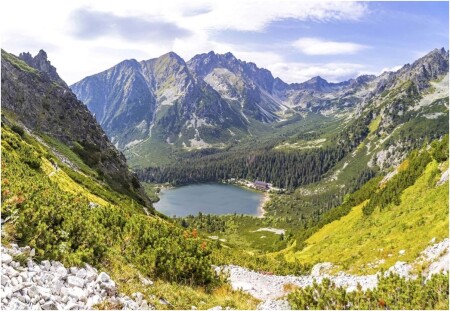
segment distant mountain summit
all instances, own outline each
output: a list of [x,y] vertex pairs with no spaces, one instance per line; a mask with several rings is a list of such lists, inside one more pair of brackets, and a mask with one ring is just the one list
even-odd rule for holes
[[[406,65],[397,72],[386,72],[379,76],[365,75],[338,83],[331,83],[318,76],[304,82],[288,84],[278,78],[274,78],[270,71],[258,67],[253,63],[239,60],[232,53],[218,54],[213,51],[195,56],[187,62],[173,52],[145,61],[127,60],[103,72],[87,77],[71,86],[73,91],[95,116],[115,145],[121,149],[132,149],[136,146],[152,145],[156,142],[172,148],[190,149],[210,147],[222,147],[280,122],[300,117],[304,118],[312,113],[328,117],[339,116],[356,112],[369,103],[371,99],[390,89],[397,87],[404,81],[411,80],[419,91],[429,86],[429,81],[448,72],[448,52],[443,49],[436,49],[410,65]],[[150,146],[139,150],[151,150]]]

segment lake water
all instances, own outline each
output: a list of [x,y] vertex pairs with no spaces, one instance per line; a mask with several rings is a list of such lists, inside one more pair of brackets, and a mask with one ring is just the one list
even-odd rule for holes
[[168,216],[178,216],[197,215],[200,211],[204,214],[236,214],[259,215],[260,211],[259,207],[262,203],[264,199],[264,194],[259,192],[248,190],[237,186],[224,184],[197,184],[162,190],[159,195],[161,200],[154,204],[156,210]]

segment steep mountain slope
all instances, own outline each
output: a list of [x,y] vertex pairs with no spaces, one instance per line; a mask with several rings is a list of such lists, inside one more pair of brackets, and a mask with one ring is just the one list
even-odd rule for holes
[[33,58],[28,54],[21,54],[21,59],[2,50],[1,72],[2,82],[2,113],[10,115],[13,120],[22,124],[35,133],[69,146],[92,170],[92,174],[100,179],[104,179],[111,187],[120,192],[131,195],[142,203],[150,205],[148,199],[136,178],[129,170],[124,156],[114,148],[101,128],[84,105],[75,96],[57,74],[55,68],[50,64],[44,51],[40,51],[38,55]]
[[222,100],[220,96],[206,83],[193,77],[189,71],[184,61],[176,53],[171,52],[158,58],[140,62],[133,60],[125,61],[102,73],[86,78],[70,87],[95,115],[98,121],[118,148],[125,149],[151,138],[161,141],[169,145],[174,144],[187,147],[203,146],[216,140],[225,141],[231,137],[229,130],[236,128],[245,130],[246,126],[242,117],[237,115],[229,104]]
[[[351,212],[344,217],[325,226],[306,240],[306,246],[295,255],[303,262],[325,261],[330,262],[352,273],[371,273],[381,268],[387,268],[394,265],[396,261],[414,261],[420,251],[426,248],[431,240],[440,241],[448,237],[448,182],[438,182],[447,169],[448,163],[442,163],[439,167],[437,161],[431,161],[413,185],[404,190],[399,197],[399,203],[389,202],[385,208],[379,207],[369,216],[365,215],[364,208],[368,203],[364,202],[352,208]],[[384,187],[392,181],[380,182],[380,187]],[[406,161],[400,170],[404,170],[408,163]]]
[[275,87],[281,88],[286,85],[280,80],[276,82],[269,70],[259,68],[253,63],[249,63],[236,59],[230,52],[222,55],[210,52],[206,54],[195,55],[187,64],[190,70],[195,76],[207,82],[212,87],[225,99],[232,103],[238,104],[241,112],[246,118],[251,117],[259,121],[266,122],[272,122],[280,119],[277,114],[286,109],[273,91]]

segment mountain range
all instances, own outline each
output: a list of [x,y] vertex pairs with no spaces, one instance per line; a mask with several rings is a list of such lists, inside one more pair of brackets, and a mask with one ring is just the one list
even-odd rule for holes
[[338,83],[331,83],[320,77],[315,77],[305,82],[288,84],[273,76],[271,72],[252,63],[239,60],[230,53],[218,54],[211,52],[197,55],[186,62],[176,54],[171,52],[154,59],[139,62],[133,59],[124,61],[105,71],[85,78],[69,87],[94,115],[115,146],[124,151],[132,164],[145,164],[145,160],[134,160],[155,148],[185,150],[215,147],[221,148],[267,131],[272,131],[281,124],[296,122],[312,115],[319,115],[330,119],[345,118],[358,114],[368,106],[379,100],[386,93],[407,81],[413,82],[415,91],[419,93],[430,86],[430,81],[448,72],[448,50],[436,49],[411,64],[407,64],[395,72],[385,72],[379,76],[365,75]]

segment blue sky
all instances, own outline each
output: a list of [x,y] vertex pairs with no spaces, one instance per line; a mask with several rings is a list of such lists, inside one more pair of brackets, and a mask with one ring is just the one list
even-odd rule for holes
[[301,82],[318,74],[329,81],[341,81],[362,74],[379,74],[384,70],[393,70],[406,63],[411,62],[435,48],[449,48],[449,2],[338,2],[279,0],[275,1],[247,0],[210,1],[202,0],[169,0],[154,2],[130,0],[126,1],[92,1],[86,0],[66,2],[47,0],[28,2],[17,0],[3,4],[2,17],[2,48],[16,54],[26,50],[35,55],[40,48],[45,49],[60,74],[69,84],[108,68],[125,59],[135,58],[139,60],[157,57],[169,51],[174,51],[187,60],[196,54],[213,50],[219,53],[231,52],[240,59],[254,62],[287,82]]

